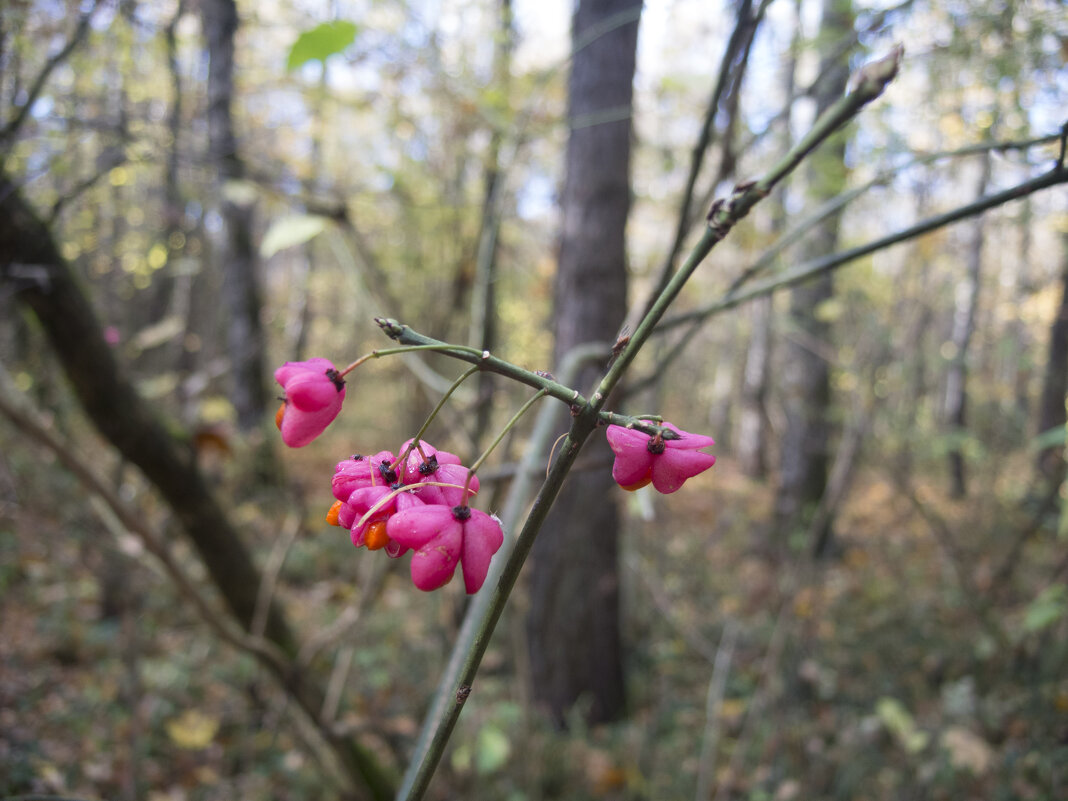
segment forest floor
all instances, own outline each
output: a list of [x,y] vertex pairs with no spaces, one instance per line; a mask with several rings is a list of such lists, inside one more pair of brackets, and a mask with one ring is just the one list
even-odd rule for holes
[[[433,789],[432,798],[525,799],[1061,799],[1068,796],[1068,603],[1065,539],[1056,537],[1056,518],[1031,526],[1036,510],[992,490],[964,501],[949,501],[933,482],[910,499],[878,472],[860,474],[838,520],[834,557],[816,564],[798,547],[773,548],[763,527],[771,502],[770,488],[743,478],[727,460],[670,498],[626,497],[631,516],[622,552],[630,711],[625,721],[588,730],[576,714],[567,733],[550,730],[526,699],[521,596],[505,616]],[[0,519],[0,796],[28,792],[110,799],[328,798],[334,795],[328,766],[321,763],[271,680],[250,658],[218,643],[128,535],[115,535],[97,519],[80,490],[58,471],[12,457],[4,459]],[[337,721],[398,765],[409,747],[462,611],[462,581],[433,596],[416,592],[398,563],[373,599],[360,598],[380,555],[353,551],[344,534],[319,522],[330,497],[314,488],[305,535],[295,541],[282,572],[284,598],[299,631],[319,630],[352,604],[364,603],[357,626],[325,652],[324,668],[349,666]],[[278,508],[251,502],[233,510],[248,531],[262,531],[262,553],[270,551]],[[151,497],[128,485],[148,517],[167,525]]]

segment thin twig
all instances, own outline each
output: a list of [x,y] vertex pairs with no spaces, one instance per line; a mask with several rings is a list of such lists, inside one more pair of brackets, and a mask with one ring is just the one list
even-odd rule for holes
[[729,296],[737,292],[745,284],[766,270],[785,249],[799,240],[818,223],[838,212],[849,203],[876,187],[885,185],[901,173],[916,166],[927,165],[941,160],[964,157],[992,152],[1005,152],[1011,150],[1024,150],[1057,141],[1062,137],[1059,133],[1023,140],[979,143],[952,150],[923,154],[919,154],[899,165],[879,172],[866,183],[832,198],[801,219],[786,232],[751,265],[742,272],[731,284],[725,294]]
[[380,595],[388,571],[382,560],[365,560],[367,575],[360,581],[362,588],[360,594],[354,603],[346,608],[330,625],[310,636],[298,652],[297,663],[299,668],[307,667],[321,651],[354,629],[361,619],[363,610],[371,605],[374,599]]
[[815,149],[860,112],[862,108],[880,96],[897,74],[904,50],[898,45],[885,57],[861,67],[850,82],[851,90],[832,105],[814,122],[811,129],[776,163],[758,180],[739,183],[728,198],[715,201],[707,216],[708,226],[689,256],[651,306],[649,312],[637,327],[629,342],[603,379],[594,396],[595,408],[599,409],[618,383],[639,350],[652,334],[689,279],[711,251],[735,226]]
[[713,801],[718,801],[722,792],[727,790],[731,778],[738,774],[742,762],[748,749],[748,745],[771,691],[770,682],[771,676],[777,671],[786,638],[787,628],[786,624],[796,593],[792,593],[790,597],[781,602],[761,665],[757,688],[745,711],[740,733],[733,747],[731,757],[724,775],[726,780],[717,785]]
[[735,67],[735,60],[745,44],[752,41],[770,0],[763,0],[755,16],[751,15],[753,0],[741,0],[735,19],[735,26],[726,44],[699,135],[691,153],[689,174],[682,195],[676,219],[676,228],[671,245],[663,260],[658,277],[641,313],[627,323],[631,327],[636,327],[638,321],[648,313],[653,301],[668,283],[674,270],[676,261],[692,223],[691,210],[697,180],[703,166],[705,157],[714,141],[714,121],[720,110],[720,105],[731,74],[744,68],[744,63]]
[[[629,395],[636,393],[659,381],[669,368],[683,353],[700,327],[715,315],[835,270],[865,256],[896,244],[910,240],[937,229],[1055,185],[1068,182],[1068,171],[1059,165],[1048,172],[1003,191],[945,213],[928,218],[915,225],[867,244],[809,261],[776,277],[770,278],[743,292],[727,293],[719,300],[700,308],[664,319],[654,331],[654,335],[661,335],[681,326],[689,325],[667,352],[657,360],[656,369],[631,382],[627,389]],[[763,255],[754,266],[762,267],[765,260]],[[771,249],[778,255],[778,244]],[[1052,141],[1043,136],[1042,141]]]
[[646,588],[653,605],[659,613],[663,622],[669,626],[695,651],[711,663],[715,662],[718,651],[695,627],[684,625],[674,614],[675,605],[666,597],[663,587],[659,586],[652,578],[653,571],[644,569],[637,559],[627,559],[626,565],[630,571],[640,579]]
[[[495,628],[540,529],[584,443],[597,426],[601,409],[659,320],[708,253],[758,203],[812,151],[884,91],[897,72],[902,51],[895,49],[890,56],[861,68],[854,88],[817,119],[812,129],[759,180],[739,185],[728,199],[713,206],[704,236],[666,287],[589,400],[579,398],[577,390],[570,400],[573,416],[570,429],[540,489],[496,585],[492,590],[487,611],[480,623],[458,673],[442,679],[450,682],[454,699],[440,713],[432,708],[426,721],[434,733],[426,747],[418,746],[397,798],[418,799],[424,795],[466,701]],[[491,368],[554,395],[568,387],[496,359]],[[376,320],[390,337],[401,341],[415,332],[393,320]],[[486,363],[492,358],[488,352],[480,359],[458,350],[444,353],[469,362]]]
[[49,226],[53,225],[64,208],[71,202],[93,187],[99,181],[117,167],[129,161],[124,150],[116,150],[110,158],[104,160],[103,164],[91,175],[83,179],[73,186],[61,192],[53,204],[46,217],[46,222]]
[[96,0],[90,8],[80,16],[74,32],[61,49],[48,59],[34,80],[26,94],[25,102],[19,107],[15,115],[0,131],[0,150],[6,150],[11,140],[25,121],[54,70],[68,59],[88,33],[92,17],[101,6],[100,0]]
[[355,651],[355,647],[351,644],[342,647],[337,656],[327,687],[320,716],[321,720],[328,725],[332,724],[336,719],[338,710]]
[[1027,542],[1040,531],[1048,515],[1057,508],[1057,501],[1060,496],[1061,482],[1051,482],[1051,486],[1041,501],[1038,508],[1027,523],[1018,533],[998,568],[993,571],[990,586],[994,592],[998,592],[1000,587],[1007,585],[1019,561]]
[[728,617],[725,623],[719,646],[717,650],[706,696],[705,725],[702,737],[695,794],[695,801],[704,801],[709,798],[709,791],[713,775],[720,728],[720,714],[738,632],[738,625],[734,618]]
[[165,540],[143,522],[139,513],[133,509],[110,487],[100,478],[99,473],[78,455],[73,447],[53,433],[28,410],[20,408],[21,404],[12,397],[6,372],[0,370],[0,411],[23,433],[43,445],[56,456],[88,491],[101,499],[116,517],[123,527],[138,538],[148,552],[155,556],[180,593],[190,602],[204,620],[221,639],[239,650],[253,655],[271,664],[274,669],[282,675],[289,671],[288,661],[277,646],[261,637],[247,635],[227,623],[230,617],[214,609],[167,548]]
[[989,195],[945,213],[932,216],[921,222],[895,233],[863,245],[807,262],[786,273],[752,287],[746,291],[727,296],[707,306],[663,320],[655,331],[659,334],[693,321],[703,320],[753,299],[764,296],[832,271],[845,264],[882,249],[917,237],[947,225],[1032,194],[1043,189],[1068,182],[1068,171],[1059,166],[1041,175],[1023,182],[1003,191]]
[[896,483],[900,491],[909,501],[920,516],[928,525],[942,551],[947,558],[960,589],[969,600],[967,606],[988,633],[997,643],[1001,651],[1009,651],[1009,640],[1002,625],[990,612],[990,601],[978,588],[968,570],[965,556],[958,543],[956,534],[944,518],[920,500],[915,490],[900,477],[896,476]]
[[[476,638],[480,633],[493,597],[485,588],[472,599],[427,713],[399,791],[398,798],[411,797],[421,771],[425,770],[426,760],[441,720],[455,700],[459,677]],[[484,587],[491,587],[499,581],[515,542],[513,532],[518,528],[521,516],[527,508],[535,477],[539,474],[553,436],[557,410],[546,404],[540,410],[500,516],[505,539],[501,549],[491,563]],[[561,382],[571,384],[581,369],[591,362],[604,360],[612,347],[607,343],[589,343],[575,347],[562,357],[559,369]]]
[[286,558],[294,543],[301,527],[300,517],[294,513],[290,513],[277,537],[263,572],[250,629],[253,636],[262,637],[265,630],[269,611],[272,605],[279,575]]

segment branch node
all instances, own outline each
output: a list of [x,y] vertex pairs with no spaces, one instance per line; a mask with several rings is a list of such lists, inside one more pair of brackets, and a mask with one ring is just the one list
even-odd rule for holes
[[405,326],[400,323],[396,320],[391,318],[375,317],[374,321],[384,332],[388,336],[394,340],[399,340],[404,331]]
[[858,94],[867,102],[880,96],[888,84],[897,75],[904,52],[904,46],[898,42],[886,56],[865,65],[852,75],[847,85],[846,95]]

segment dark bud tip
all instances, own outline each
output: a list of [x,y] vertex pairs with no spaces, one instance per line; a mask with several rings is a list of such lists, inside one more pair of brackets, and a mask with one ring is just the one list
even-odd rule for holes
[[326,370],[326,375],[333,384],[338,392],[341,392],[345,385],[344,379],[336,369],[331,368],[331,369]]

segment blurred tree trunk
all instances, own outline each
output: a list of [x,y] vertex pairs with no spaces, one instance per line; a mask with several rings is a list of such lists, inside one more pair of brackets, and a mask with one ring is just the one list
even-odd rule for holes
[[[67,263],[60,255],[48,227],[37,218],[9,178],[0,175],[0,279],[16,291],[19,301],[32,310],[55,350],[88,416],[126,459],[139,467],[169,502],[197,548],[211,576],[236,618],[246,627],[252,622],[260,576],[251,558],[196,465],[193,449],[180,447],[151,407],[138,395],[105,340],[95,314]],[[288,652],[294,650],[294,641],[279,609],[272,607],[265,634]]]
[[[502,200],[504,190],[499,161],[502,138],[500,127],[494,126],[485,160],[483,179],[484,196],[471,297],[471,324],[467,342],[490,352],[497,347],[496,285]],[[495,36],[493,68],[495,88],[503,98],[509,97],[512,50],[514,46],[512,0],[498,0],[498,29]],[[478,386],[474,417],[473,441],[480,447],[491,420],[494,376],[487,371],[481,371],[477,377]]]
[[[907,486],[913,471],[916,434],[916,421],[931,394],[928,390],[928,359],[927,348],[933,316],[929,302],[931,270],[926,268],[931,259],[930,251],[935,241],[931,238],[919,238],[910,245],[905,264],[919,264],[920,269],[909,269],[904,266],[898,276],[901,290],[894,306],[894,319],[899,321],[897,331],[901,338],[897,346],[901,361],[904,379],[893,394],[897,447],[893,457],[893,470]],[[924,180],[915,185],[915,217],[921,220],[929,215],[930,186]]]
[[237,184],[245,175],[244,165],[238,153],[231,108],[233,97],[235,35],[238,27],[238,16],[234,0],[200,0],[200,10],[209,61],[207,121],[211,162],[217,171],[219,193],[225,232],[220,261],[223,269],[223,296],[227,321],[227,338],[230,360],[231,396],[240,430],[250,431],[263,423],[267,416],[270,395],[265,380],[265,341],[260,319],[261,299],[256,253],[253,244],[254,199]]
[[[783,378],[784,406],[787,424],[781,450],[779,483],[775,503],[775,529],[782,544],[795,532],[805,530],[826,489],[830,448],[831,420],[828,353],[831,324],[822,313],[833,296],[833,278],[829,274],[793,289],[789,298],[793,335],[786,345]],[[846,172],[844,161],[846,134],[839,132],[809,158],[805,174],[807,204],[812,207],[839,194],[845,186]],[[853,35],[854,17],[851,0],[823,0],[819,37],[820,47],[825,53],[834,50],[833,44]],[[844,93],[849,74],[846,60],[839,55],[836,60],[821,59],[820,73],[823,77],[813,89],[819,115]],[[839,238],[840,213],[818,222],[797,251],[800,263],[834,252]],[[812,546],[817,555],[823,554],[832,542],[833,514],[827,514]]]
[[[768,467],[768,435],[769,421],[766,403],[768,394],[772,348],[772,297],[768,296],[758,299],[749,305],[751,327],[742,382],[738,439],[736,450],[741,468],[749,477],[761,479],[766,478]],[[792,98],[796,90],[796,68],[800,42],[800,25],[796,24],[783,74],[783,89],[785,98]],[[781,186],[770,200],[773,233],[782,234],[786,218],[783,196],[785,188]],[[791,105],[784,110],[783,129],[784,150],[789,148],[791,137]],[[795,5],[795,15],[799,20],[800,8],[799,3]]]
[[[983,217],[979,216],[971,222],[967,254],[967,268],[964,278],[957,286],[951,340],[954,350],[947,372],[944,411],[946,425],[955,436],[964,436],[966,421],[967,393],[967,363],[969,346],[975,329],[981,274],[983,241],[984,237]],[[950,497],[963,498],[967,493],[964,453],[959,441],[949,451]],[[979,198],[985,193],[990,174],[990,157],[984,154],[975,194]]]
[[770,367],[771,345],[771,296],[760,298],[749,304],[751,331],[748,344],[742,384],[737,451],[740,466],[744,473],[752,478],[763,479],[767,473],[767,445],[768,415],[766,405]]
[[[624,231],[630,203],[629,175],[632,99],[640,0],[581,0],[572,21],[573,60],[569,84],[569,136],[566,159],[566,179],[561,203],[562,234],[555,288],[555,361],[581,343],[615,341],[625,313],[626,277]],[[619,615],[618,536],[619,518],[609,469],[610,453],[603,436],[588,443],[584,459],[597,467],[571,473],[534,546],[528,631],[533,696],[562,726],[566,712],[579,701],[590,723],[610,720],[623,714],[625,702]],[[603,364],[582,371],[575,385],[583,388],[599,378]]]
[[[1056,427],[1064,427],[1066,423],[1066,395],[1068,391],[1068,233],[1062,239],[1064,249],[1061,279],[1061,302],[1057,313],[1050,327],[1049,347],[1038,417],[1038,430],[1040,434]],[[1042,476],[1048,481],[1062,482],[1065,472],[1064,445],[1060,444],[1041,449],[1038,458],[1038,468]]]
[[[166,502],[196,550],[224,603],[245,631],[250,631],[256,613],[261,575],[242,540],[197,465],[193,448],[173,435],[155,409],[139,395],[105,339],[98,318],[71,269],[60,254],[50,230],[23,199],[14,182],[0,172],[0,289],[9,290],[32,312],[49,341],[86,415],[123,458],[137,466]],[[351,777],[367,786],[373,799],[392,798],[392,781],[374,756],[351,737],[326,731],[322,732]],[[313,723],[319,721],[325,694],[308,671],[284,670],[271,662],[280,683]],[[270,600],[262,634],[290,658],[296,655],[298,644],[277,600]]]

